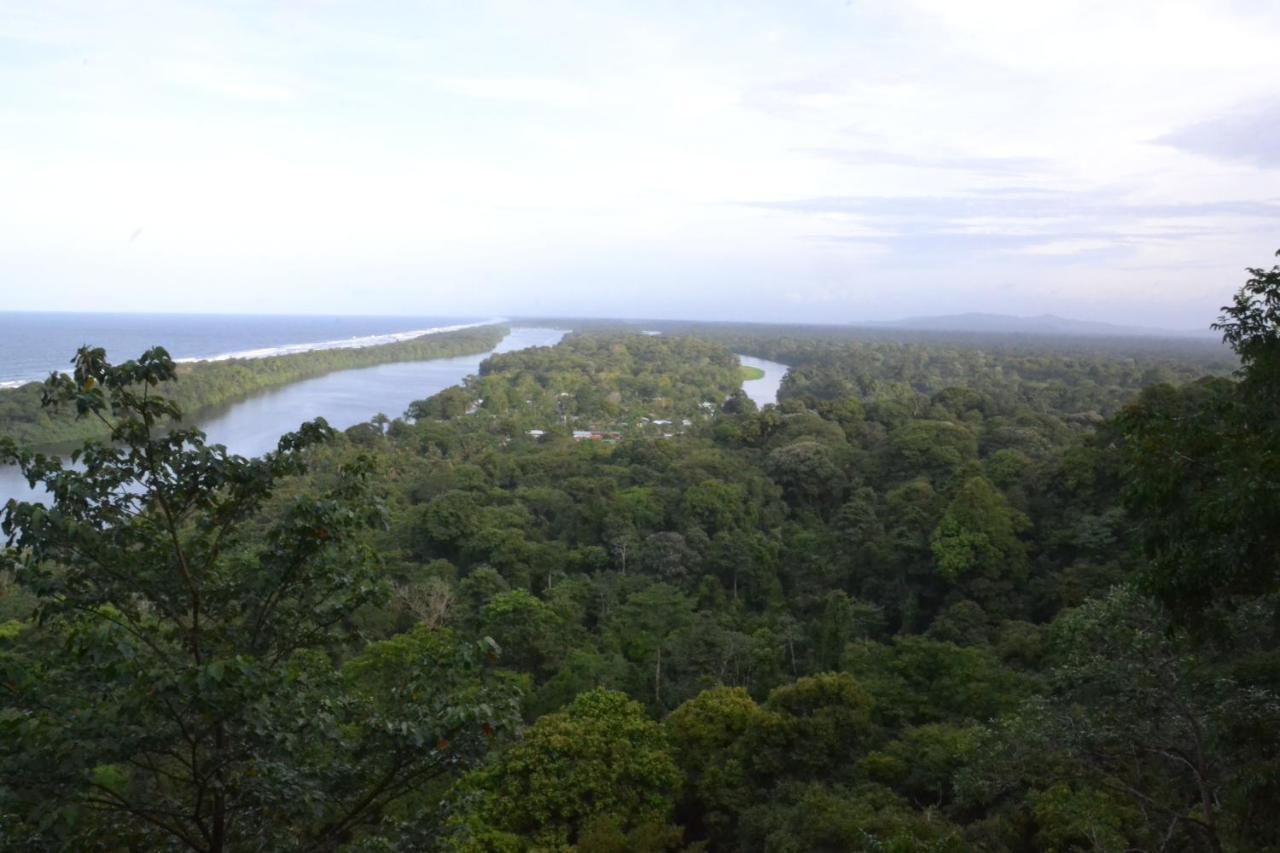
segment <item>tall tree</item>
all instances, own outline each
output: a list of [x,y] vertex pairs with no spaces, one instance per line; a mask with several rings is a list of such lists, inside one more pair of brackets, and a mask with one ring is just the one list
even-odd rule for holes
[[72,375],[54,375],[45,386],[46,403],[68,402],[110,428],[111,445],[90,443],[72,456],[78,467],[4,446],[0,459],[18,463],[30,481],[46,485],[51,504],[8,502],[0,522],[9,547],[0,559],[40,601],[34,620],[0,642],[0,803],[6,840],[28,849],[332,849],[362,834],[390,831],[383,818],[396,803],[477,760],[492,732],[514,721],[518,705],[511,691],[488,682],[487,665],[494,648],[427,631],[369,646],[361,642],[352,624],[357,608],[383,600],[386,591],[363,531],[381,521],[381,504],[370,488],[372,464],[364,457],[343,468],[329,485],[289,499],[287,483],[307,470],[308,449],[332,435],[322,420],[281,438],[277,451],[251,461],[206,444],[200,431],[172,429],[181,413],[155,389],[175,377],[175,365],[163,349],[151,349],[138,359],[113,366],[101,349],[83,348]]
[[[641,831],[648,834],[667,826],[682,779],[665,729],[646,715],[643,706],[614,691],[597,689],[581,694],[562,711],[542,716],[515,744],[490,765],[471,774],[461,787],[453,849],[469,851],[494,850],[563,850],[573,843],[586,850],[581,836],[607,821],[623,834]],[[639,849],[641,845],[630,844],[612,849]]]
[[1149,389],[1117,418],[1124,449],[1127,507],[1138,522],[1148,564],[1143,573],[1144,586],[1183,621],[1202,622],[1236,597],[1265,594],[1280,589],[1280,265],[1271,269],[1251,268],[1250,277],[1215,325],[1241,359],[1237,382],[1214,378],[1176,389],[1166,385]]
[[1264,807],[1258,821],[1258,799],[1274,798],[1276,766],[1272,732],[1278,705],[1274,693],[1238,683],[1197,655],[1185,632],[1172,629],[1161,606],[1132,588],[1120,587],[1061,616],[1053,625],[1053,660],[1048,695],[1035,697],[1001,723],[1001,736],[983,748],[984,761],[1004,786],[1016,779],[1044,789],[1069,781],[1130,806],[1129,828],[1142,842],[1158,849],[1269,850],[1275,830],[1260,828],[1275,815]]

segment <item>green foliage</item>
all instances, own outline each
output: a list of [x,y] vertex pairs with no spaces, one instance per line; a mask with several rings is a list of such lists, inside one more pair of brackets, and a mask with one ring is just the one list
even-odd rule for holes
[[[1266,727],[1280,705],[1276,693],[1228,677],[1194,653],[1185,634],[1172,630],[1160,606],[1131,589],[1121,588],[1062,615],[1054,624],[1050,694],[1029,700],[1019,712],[1006,718],[986,750],[986,785],[1020,783],[1032,787],[1031,802],[1037,812],[1050,811],[1050,833],[1079,832],[1083,818],[1065,819],[1061,810],[1068,805],[1101,812],[1088,818],[1117,845],[1115,826],[1125,827],[1124,837],[1150,844],[1175,832],[1189,843],[1213,849],[1251,849],[1249,838],[1262,840],[1273,833],[1259,833],[1255,824],[1253,797],[1273,795],[1277,762],[1273,745],[1247,755],[1262,745],[1243,733]],[[1105,796],[1089,798],[1061,788],[1060,779],[1079,779]],[[1240,799],[1220,796],[1231,787]],[[1051,793],[1034,793],[1038,786],[1048,786]]]
[[[492,356],[482,364],[479,376],[469,380],[462,392],[467,401],[483,401],[479,411],[493,417],[514,417],[522,427],[546,429],[572,422],[578,429],[640,429],[655,435],[672,432],[683,418],[702,419],[739,388],[741,380],[736,356],[719,346],[689,337],[589,333],[569,335],[557,348],[537,347]],[[423,417],[440,417],[441,399],[434,398],[414,405]],[[641,426],[640,418],[673,422],[669,425]]]
[[[662,324],[658,337],[592,326],[551,347],[492,357],[462,386],[413,405],[409,417],[333,435],[317,424],[264,460],[237,460],[185,433],[162,438],[173,412],[157,400],[150,415],[164,429],[82,453],[83,473],[28,456],[30,473],[53,482],[57,504],[9,509],[10,569],[0,577],[0,718],[0,830],[10,847],[183,847],[183,839],[147,820],[191,812],[188,848],[213,849],[199,831],[219,795],[230,809],[223,849],[679,850],[1278,850],[1280,635],[1275,577],[1276,384],[1266,379],[1274,351],[1276,271],[1255,270],[1223,326],[1244,367],[1234,380],[1231,352],[1198,342],[1073,342],[919,337],[897,342],[869,330]],[[54,384],[49,393],[116,423],[136,420],[96,378],[109,368],[88,352],[82,374]],[[758,408],[742,396],[736,349],[791,364],[778,405]],[[124,393],[167,379],[163,358],[147,358],[112,376]],[[200,662],[193,662],[194,612],[175,551],[198,565]],[[224,773],[202,789],[175,756],[195,731],[199,766]],[[269,608],[259,641],[244,638]],[[159,497],[182,509],[170,525]]]
[[977,458],[978,452],[977,438],[968,426],[948,421],[912,420],[893,433],[892,440],[898,465],[917,476],[922,473],[937,477],[941,480],[955,475],[969,462]]
[[1030,798],[1031,812],[1037,826],[1036,842],[1047,850],[1087,849],[1107,853],[1120,853],[1132,849],[1127,828],[1141,821],[1141,812],[1135,807],[1127,804],[1114,794],[1094,788],[1076,788],[1067,783],[1059,783],[1047,790],[1034,792]]
[[491,765],[475,772],[463,784],[464,797],[452,846],[458,850],[531,849],[564,849],[601,830],[597,819],[608,818],[623,833],[642,827],[662,826],[669,818],[681,782],[664,729],[646,716],[642,706],[617,692],[598,690],[581,694],[565,710],[543,716]]
[[[168,379],[176,380],[165,387],[166,395],[183,412],[192,417],[262,391],[337,371],[394,362],[423,360],[481,353],[493,349],[509,331],[505,326],[486,326],[428,335],[411,340],[369,347],[320,350],[259,358],[199,362],[175,365]],[[42,405],[43,386],[33,382],[14,389],[0,389],[0,437],[7,437],[23,446],[43,448],[108,437],[110,426],[95,418],[73,417]],[[87,411],[76,404],[77,414],[82,415]],[[94,393],[89,388],[78,396]]]
[[1118,418],[1126,475],[1125,504],[1141,525],[1141,539],[1147,561],[1142,582],[1181,622],[1200,624],[1213,621],[1240,599],[1280,590],[1280,502],[1275,499],[1280,476],[1280,304],[1280,268],[1249,270],[1251,276],[1214,326],[1240,357],[1239,381],[1206,380],[1180,388],[1163,385],[1149,389]]
[[167,431],[159,425],[179,414],[176,406],[152,390],[173,377],[176,368],[162,349],[151,350],[137,360],[113,366],[101,350],[83,349],[73,375],[51,378],[45,393],[111,425],[112,446],[89,444],[76,454],[79,470],[45,457],[6,450],[30,478],[48,486],[52,506],[9,502],[0,524],[9,541],[2,558],[16,579],[39,598],[33,624],[0,640],[0,676],[8,688],[0,720],[0,800],[7,843],[19,848],[182,847],[210,850],[321,846],[397,830],[387,816],[401,800],[477,761],[493,731],[509,728],[518,705],[510,690],[488,678],[486,657],[494,648],[424,633],[361,648],[352,620],[359,610],[385,600],[379,565],[366,536],[383,518],[382,503],[372,488],[373,460],[355,456],[326,487],[289,497],[290,486],[331,431],[319,420],[283,437],[276,452],[250,461],[206,445],[199,431]]
[[792,853],[807,853],[811,851],[891,851],[895,853],[959,853],[967,848],[955,827],[931,812],[919,813],[890,791],[878,786],[827,786],[811,783],[791,783],[780,788],[771,799],[759,801],[747,814],[743,834],[744,849],[755,849]]
[[887,646],[876,643],[859,643],[851,645],[846,653],[845,666],[879,700],[875,708],[882,722],[892,725],[916,725],[933,722],[985,722],[1014,707],[1032,688],[1029,679],[1004,667],[990,650],[983,648],[965,648],[920,637],[902,637]]
[[1251,277],[1237,292],[1231,305],[1222,307],[1223,314],[1212,328],[1222,332],[1224,340],[1241,357],[1243,380],[1259,394],[1275,399],[1280,367],[1280,264],[1268,270],[1263,268],[1248,268]]
[[1026,522],[1012,513],[1003,495],[984,478],[975,476],[963,484],[952,501],[932,537],[932,547],[939,573],[953,583],[970,572],[979,571],[992,575],[1019,574],[1025,560],[1017,536],[1018,531]]
[[952,724],[934,723],[905,729],[901,738],[888,744],[883,750],[869,754],[861,764],[873,779],[894,788],[920,807],[938,807],[951,802],[956,773],[973,763],[979,745],[978,728],[974,726],[959,726]]
[[842,495],[845,478],[837,466],[829,449],[818,441],[802,440],[773,450],[767,458],[767,469],[774,480],[782,489],[789,502],[798,507],[830,508],[837,505]]
[[722,838],[733,838],[736,816],[742,813],[752,804],[755,761],[753,745],[760,735],[774,727],[774,716],[760,707],[743,688],[721,688],[704,691],[680,706],[669,717],[666,724],[674,745],[674,754],[686,780],[686,796],[679,813],[691,823],[700,823],[706,832]]

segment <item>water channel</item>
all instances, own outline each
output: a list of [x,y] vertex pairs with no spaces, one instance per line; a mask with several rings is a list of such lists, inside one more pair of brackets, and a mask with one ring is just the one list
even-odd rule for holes
[[[565,332],[547,328],[517,327],[490,353],[426,361],[394,363],[333,373],[256,395],[200,417],[199,425],[206,433],[208,442],[223,444],[233,453],[253,457],[274,449],[281,434],[312,418],[323,417],[338,430],[364,422],[380,412],[392,417],[401,416],[411,402],[429,397],[478,372],[480,363],[491,354],[559,343]],[[743,365],[758,367],[766,374],[760,379],[744,381],[743,389],[759,405],[776,402],[777,389],[787,369],[785,365],[741,355]],[[0,465],[0,506],[11,497],[31,500],[34,494],[16,468]]]

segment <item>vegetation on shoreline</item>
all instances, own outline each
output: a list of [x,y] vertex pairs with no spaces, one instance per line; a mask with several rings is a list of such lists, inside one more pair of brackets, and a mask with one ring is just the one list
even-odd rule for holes
[[750,381],[762,379],[765,375],[765,371],[757,367],[744,365],[740,367],[740,373],[743,381]]
[[424,851],[458,853],[925,851],[1264,853],[1280,848],[1274,805],[1280,793],[1280,519],[1274,494],[1280,479],[1280,268],[1254,271],[1219,326],[1242,366],[1237,375],[1203,377],[1179,359],[756,335],[754,345],[795,364],[778,405],[759,408],[742,392],[733,344],[692,335],[579,332],[552,346],[491,357],[467,383],[411,405],[412,418],[358,425],[339,435],[310,423],[261,461],[206,447],[197,431],[168,434],[153,427],[172,413],[161,397],[174,370],[160,352],[114,367],[91,351],[47,393],[89,411],[118,401],[114,445],[86,450],[83,471],[0,446],[51,489],[53,507],[11,503],[2,518],[10,549],[0,555],[0,848]]
[[[258,358],[177,363],[175,381],[166,385],[165,393],[188,417],[196,418],[205,410],[216,408],[257,393],[333,372],[394,362],[426,360],[484,353],[494,348],[510,330],[504,325],[490,325],[426,335],[414,339],[367,347],[326,349]],[[27,447],[48,447],[107,437],[108,427],[95,419],[75,417],[75,411],[52,411],[41,406],[43,386],[36,381],[13,389],[0,389],[0,435]]]

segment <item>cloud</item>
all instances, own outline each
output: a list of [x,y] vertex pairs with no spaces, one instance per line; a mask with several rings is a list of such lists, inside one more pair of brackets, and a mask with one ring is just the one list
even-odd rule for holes
[[746,202],[748,206],[787,212],[818,214],[842,214],[944,221],[990,216],[1029,220],[1064,217],[1165,218],[1175,219],[1211,216],[1275,219],[1280,216],[1280,203],[1244,200],[1204,201],[1165,203],[1124,202],[1108,198],[1106,193],[1072,193],[1047,190],[1002,190],[990,189],[973,193],[947,196],[890,197],[886,196],[833,196],[774,201]]
[[1280,168],[1280,99],[1272,102],[1241,109],[1187,126],[1153,140],[1157,144],[1216,159],[1247,162],[1262,168]]
[[[1238,268],[1269,256],[1280,215],[1280,173],[1239,166],[1275,163],[1280,23],[1274,4],[1237,5],[1208,0],[1100,4],[1091,0],[865,3],[627,4],[616,1],[479,4],[306,4],[274,8],[177,0],[123,9],[86,0],[7,0],[0,13],[0,199],[0,280],[22,281],[9,307],[176,308],[199,299],[225,310],[345,310],[407,313],[552,311],[821,319],[845,304],[892,315],[988,304],[993,282],[1018,282],[1019,311],[1069,313],[1066,297],[1104,313],[1136,302],[1199,322],[1197,299],[1214,312]],[[145,234],[131,244],[122,239],[145,222]]]
[[578,107],[591,105],[599,100],[598,94],[584,86],[570,81],[554,79],[475,77],[442,77],[434,81],[441,89],[468,97],[485,100],[506,101],[557,107]]
[[1280,203],[1235,200],[1158,203],[1131,200],[1117,191],[1069,192],[1033,187],[990,187],[969,193],[912,197],[824,197],[753,203],[763,209],[805,217],[823,225],[823,232],[809,235],[810,242],[855,250],[869,261],[890,269],[928,268],[962,261],[972,268],[1003,267],[1016,262],[1033,265],[1125,265],[1137,270],[1136,261],[1161,270],[1182,264],[1190,245],[1207,250],[1225,238],[1238,239],[1241,234],[1269,234],[1280,214]]
[[798,153],[856,166],[875,165],[890,165],[926,169],[952,170],[995,175],[1016,175],[1033,173],[1048,166],[1050,162],[1043,158],[1025,157],[1001,157],[926,155],[919,155],[872,148],[801,148]]
[[188,62],[176,62],[166,70],[166,77],[173,83],[199,92],[247,102],[280,103],[292,100],[297,97],[297,92],[290,85],[269,79],[267,74],[247,74],[242,70],[227,64],[204,64]]
[[1137,235],[1047,231],[1035,234],[973,233],[907,227],[897,234],[872,240],[861,236],[825,235],[814,240],[854,248],[870,259],[879,255],[886,264],[895,268],[929,267],[954,263],[960,259],[983,259],[992,263],[1002,263],[1016,258],[1035,259],[1044,263],[1075,263],[1097,260],[1103,257],[1118,259],[1135,254],[1149,239]]

